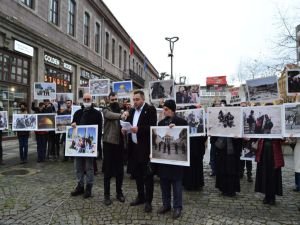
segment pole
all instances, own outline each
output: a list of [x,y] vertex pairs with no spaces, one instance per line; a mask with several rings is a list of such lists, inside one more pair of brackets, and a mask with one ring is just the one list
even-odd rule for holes
[[170,54],[169,52],[168,56],[171,57],[171,79],[173,79],[173,57],[174,43],[179,40],[179,37],[172,37],[170,38],[166,37],[165,40],[169,41],[170,49]]

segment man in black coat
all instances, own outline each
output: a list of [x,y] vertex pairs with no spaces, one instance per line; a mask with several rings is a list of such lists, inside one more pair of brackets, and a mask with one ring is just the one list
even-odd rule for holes
[[129,134],[129,138],[128,148],[130,149],[131,153],[128,160],[132,163],[132,173],[136,181],[138,196],[134,201],[129,204],[132,206],[134,206],[145,203],[145,212],[152,212],[152,207],[151,205],[153,197],[153,175],[147,174],[147,166],[150,160],[149,158],[150,152],[150,126],[156,126],[157,122],[157,118],[156,109],[152,106],[148,105],[145,101],[144,91],[139,90],[134,92],[133,100],[134,104],[134,108],[131,109],[128,116],[127,121],[131,123],[132,127],[131,130],[131,134]]
[[[94,158],[90,157],[75,157],[74,163],[75,163],[77,181],[78,181],[77,187],[75,189],[70,195],[75,196],[82,194],[84,194],[84,198],[91,197],[91,193],[94,180],[94,169],[93,164]],[[83,97],[83,107],[79,110],[75,112],[71,126],[75,129],[77,125],[98,125],[98,140],[97,144],[98,148],[98,153],[101,146],[102,124],[102,114],[97,110],[93,106],[92,101],[92,97],[89,93],[85,93]],[[86,173],[86,189],[84,192],[84,173]]]
[[[177,219],[181,216],[182,206],[182,182],[184,170],[182,166],[159,164],[157,167],[158,175],[160,178],[160,184],[161,188],[163,205],[158,211],[159,214],[163,214],[171,210],[171,185],[173,189],[173,206],[174,210],[172,215],[173,219]],[[186,126],[188,125],[187,121],[175,115],[176,107],[175,100],[166,100],[163,107],[164,113],[165,118],[158,123],[158,126],[171,126],[169,127],[178,126]],[[179,152],[186,155],[186,151],[185,149]],[[186,147],[180,146],[184,148]]]

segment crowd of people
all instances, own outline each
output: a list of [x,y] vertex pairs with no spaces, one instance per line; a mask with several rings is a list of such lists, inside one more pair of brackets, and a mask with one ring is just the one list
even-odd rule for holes
[[[172,219],[180,218],[183,208],[183,187],[187,190],[201,190],[204,185],[203,160],[206,148],[207,136],[190,137],[190,167],[154,163],[150,163],[150,126],[188,126],[188,121],[176,115],[177,106],[174,100],[166,100],[159,105],[163,109],[164,119],[157,121],[156,107],[145,102],[145,96],[143,91],[138,90],[133,93],[133,105],[126,101],[123,106],[119,104],[117,94],[112,92],[108,95],[107,102],[101,102],[102,111],[97,110],[92,102],[92,96],[88,93],[84,93],[82,108],[75,112],[71,125],[74,129],[79,125],[98,125],[98,152],[99,158],[103,158],[102,171],[104,175],[104,205],[112,205],[110,186],[110,181],[114,176],[116,180],[116,199],[121,202],[125,202],[125,197],[123,191],[124,165],[127,164],[127,171],[136,182],[137,197],[130,202],[130,206],[144,205],[144,210],[147,214],[152,211],[152,204],[154,188],[154,178],[156,174],[160,179],[161,198],[162,203],[157,213],[164,214],[172,210]],[[210,155],[211,177],[215,176],[215,186],[224,196],[233,197],[240,191],[240,180],[244,175],[245,167],[248,182],[253,182],[252,173],[252,161],[239,160],[243,146],[252,146],[256,143],[255,150],[257,166],[255,181],[255,192],[259,192],[264,194],[263,204],[276,205],[276,195],[281,196],[283,193],[281,168],[285,165],[281,147],[282,140],[276,139],[251,139],[228,137],[209,137],[211,146]],[[75,171],[77,186],[71,193],[72,196],[83,195],[85,199],[91,197],[94,183],[94,177],[98,172],[96,159],[91,157],[74,157]],[[57,158],[65,154],[60,154],[60,145],[64,142],[65,134],[57,134],[53,131],[35,131],[37,146],[37,162],[41,163],[51,156]],[[40,102],[37,108],[33,101],[31,110],[37,113],[55,113],[64,115],[71,114],[72,101],[66,100],[66,109],[62,110],[56,105],[48,101]],[[18,131],[17,134],[19,142],[21,163],[27,163],[29,131]],[[298,141],[295,145],[295,191],[300,192],[300,145]],[[126,121],[131,124],[130,132],[121,127],[120,120]],[[221,114],[219,119],[222,123],[231,121],[230,115]],[[26,103],[20,103],[21,114],[28,114]],[[169,149],[167,145],[165,147],[159,146],[154,147],[157,151]],[[249,122],[253,112],[247,118],[250,130],[256,128]],[[228,107],[226,101],[222,100],[217,106]],[[2,164],[2,141],[0,141],[1,159],[0,164]],[[268,116],[264,115],[264,121],[268,121]],[[195,108],[200,106],[196,105],[188,108]],[[69,158],[63,157],[65,161]]]

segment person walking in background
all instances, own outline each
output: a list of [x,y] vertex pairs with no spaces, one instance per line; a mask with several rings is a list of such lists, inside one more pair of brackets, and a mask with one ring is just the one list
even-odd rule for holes
[[125,202],[125,200],[122,189],[123,179],[124,174],[123,151],[124,148],[123,137],[121,133],[120,119],[125,120],[127,116],[127,112],[122,113],[119,105],[117,95],[113,92],[111,92],[108,97],[109,99],[109,106],[102,110],[104,118],[104,128],[105,132],[103,134],[103,154],[104,185],[104,202],[107,206],[113,203],[110,198],[110,181],[111,177],[116,177],[116,198],[121,202]]
[[[74,163],[75,163],[76,176],[77,180],[77,186],[73,192],[71,192],[71,196],[75,196],[79,195],[84,194],[83,198],[89,198],[92,194],[92,189],[94,181],[94,165],[93,167],[94,157],[75,157]],[[93,107],[92,100],[92,96],[88,93],[83,94],[83,105],[81,109],[75,112],[71,126],[75,129],[77,125],[98,125],[98,141],[97,139],[98,153],[101,148],[102,126],[102,114],[97,110]],[[84,188],[84,174],[86,174],[86,188]]]
[[135,200],[130,203],[130,206],[134,206],[145,203],[144,211],[148,213],[152,211],[152,203],[154,186],[153,181],[153,174],[147,174],[147,167],[150,160],[149,156],[150,154],[150,126],[156,126],[157,122],[157,116],[156,109],[152,106],[148,105],[145,101],[145,96],[143,91],[139,90],[134,92],[133,100],[134,104],[134,108],[130,110],[127,120],[132,125],[131,132],[128,139],[129,141],[128,146],[131,152],[128,160],[131,164],[132,171],[131,171],[136,181],[136,185],[138,194]]
[[[26,163],[27,163],[28,147],[29,131],[17,131],[17,135],[19,142],[19,146],[20,162],[21,164]],[[20,103],[20,114],[28,114],[27,110],[27,106],[26,103]]]
[[[162,194],[162,198],[163,206],[158,210],[158,214],[164,214],[171,210],[171,186],[173,190],[173,213],[172,218],[175,219],[179,218],[181,216],[182,206],[182,182],[184,171],[183,166],[170,165],[162,164],[157,164],[157,172],[160,179],[160,185]],[[163,107],[164,113],[165,118],[158,123],[158,126],[168,126],[171,128],[175,126],[186,126],[188,125],[187,121],[175,115],[176,109],[176,105],[174,100],[166,100]]]

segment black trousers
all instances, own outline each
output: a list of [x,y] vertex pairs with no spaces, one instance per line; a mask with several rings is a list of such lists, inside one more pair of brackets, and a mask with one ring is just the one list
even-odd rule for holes
[[240,172],[240,176],[243,176],[245,168],[246,165],[247,175],[249,177],[253,176],[252,175],[252,161],[246,160],[240,160],[240,166],[239,164]]
[[[132,174],[136,181],[136,185],[138,194],[138,198],[145,201],[150,204],[152,203],[154,187],[153,174],[148,172],[147,166],[148,162],[147,161],[143,162],[139,162],[135,159],[133,159],[132,172]],[[142,149],[138,149],[137,145],[133,144],[134,152],[140,151]]]

